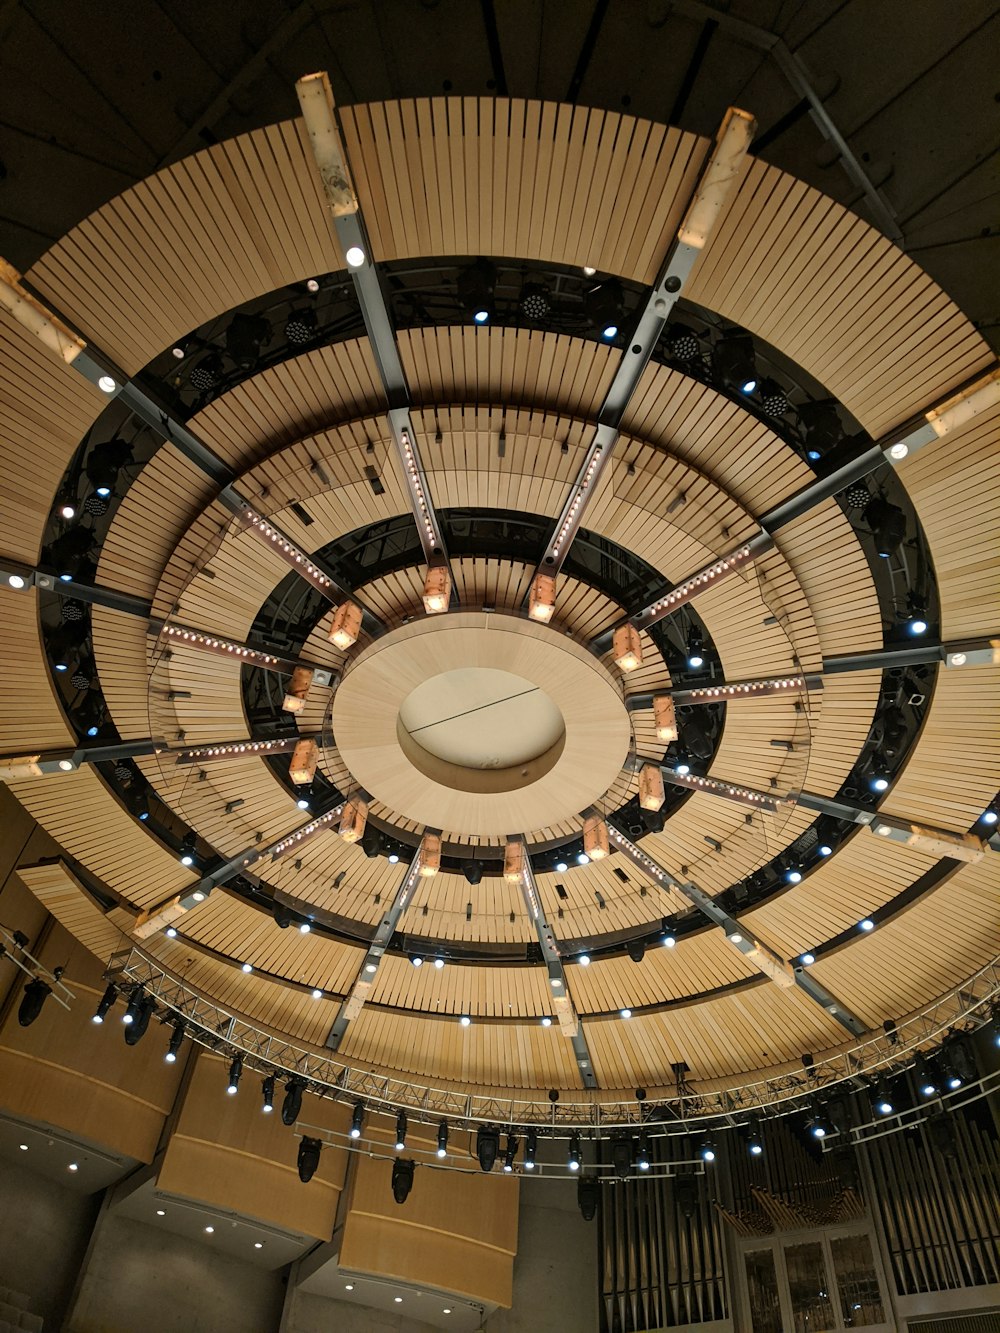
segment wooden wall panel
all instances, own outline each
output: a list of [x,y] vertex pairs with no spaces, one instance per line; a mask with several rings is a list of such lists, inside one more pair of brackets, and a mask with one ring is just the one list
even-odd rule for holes
[[[282,1124],[278,1109],[270,1115],[262,1115],[258,1074],[245,1069],[237,1095],[227,1096],[228,1060],[200,1051],[184,1093],[184,1100],[157,1177],[157,1188],[170,1194],[195,1199],[225,1213],[231,1211],[324,1241],[332,1237],[349,1158],[346,1148],[330,1145],[323,1148],[318,1169],[307,1188],[299,1179],[296,1165],[299,1139],[295,1131]],[[310,1097],[303,1103],[302,1120],[312,1128],[327,1128],[344,1134],[349,1122],[348,1108]]]
[[410,1196],[402,1207],[394,1202],[391,1190],[392,1161],[375,1159],[356,1154],[341,1244],[340,1263],[344,1269],[460,1293],[468,1298],[507,1307],[511,1306],[513,1265],[517,1250],[519,1183],[516,1177],[493,1173],[487,1177],[471,1159],[466,1172],[438,1170],[418,1164]]

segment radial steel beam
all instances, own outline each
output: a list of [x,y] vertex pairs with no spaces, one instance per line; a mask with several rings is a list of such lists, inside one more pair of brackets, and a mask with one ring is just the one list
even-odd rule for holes
[[357,977],[350,992],[342,1002],[325,1043],[330,1050],[337,1050],[350,1022],[358,1016],[372,993],[379,965],[403,914],[409,904],[419,879],[420,851],[419,846],[391,902],[383,914],[362,961]]
[[524,837],[508,839],[521,845],[521,871],[519,883],[526,910],[534,928],[547,970],[553,1008],[557,1016],[562,1033],[571,1042],[583,1087],[596,1090],[598,1085],[582,1024],[571,998],[566,974],[555,933],[547,920]]
[[608,823],[609,842],[664,891],[675,890],[690,901],[704,916],[722,929],[730,943],[747,958],[750,963],[785,990],[798,986],[842,1026],[857,1037],[867,1030],[862,1022],[803,969],[795,969],[764,942],[747,933],[740,923],[720,906],[717,901],[692,882],[679,880],[651,857],[637,847],[613,825]]
[[745,112],[729,108],[700,174],[680,228],[669,249],[656,282],[650,290],[601,407],[595,433],[568,494],[538,566],[538,572],[553,576],[560,570],[594,492],[618,442],[621,421],[680,293],[729,199],[755,130],[755,120]]
[[347,262],[386,399],[389,427],[404,476],[426,563],[447,563],[447,550],[429,488],[409,410],[410,395],[392,321],[353,182],[336,117],[331,86],[325,71],[298,79],[296,90],[337,237]]

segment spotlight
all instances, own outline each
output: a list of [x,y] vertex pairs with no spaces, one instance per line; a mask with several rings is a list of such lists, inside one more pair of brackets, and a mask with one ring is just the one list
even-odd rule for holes
[[821,844],[817,849],[817,854],[822,857],[827,857],[831,855],[833,850],[831,846],[827,844]]
[[580,1170],[582,1163],[582,1156],[581,1141],[579,1133],[574,1133],[571,1137],[567,1164],[570,1171],[576,1172]]
[[665,332],[665,339],[667,355],[674,360],[682,362],[691,362],[699,356],[701,348],[698,336],[692,329],[681,323],[672,323]]
[[497,1128],[492,1126],[480,1126],[477,1132],[476,1149],[481,1170],[487,1173],[491,1171],[499,1151],[499,1132]]
[[872,1099],[873,1109],[881,1115],[886,1116],[893,1113],[894,1108],[887,1080],[881,1080],[876,1086]]
[[581,1176],[578,1182],[578,1204],[584,1220],[589,1222],[594,1220],[597,1212],[600,1197],[599,1190],[599,1184],[597,1176]]
[[[816,461],[832,450],[842,441],[844,434],[843,426],[835,403],[830,400],[807,402],[800,405],[797,411],[798,420],[804,434],[807,454],[812,461]],[[861,508],[867,502],[868,496],[867,488],[865,488],[865,495]]]
[[521,290],[519,301],[520,312],[525,319],[536,321],[541,321],[549,314],[550,306],[550,291],[544,284],[532,281],[524,283]]
[[136,1045],[146,1033],[151,1016],[155,1009],[155,1001],[152,996],[142,995],[135,1004],[132,1021],[126,1025],[124,1034],[125,1042],[130,1046]]
[[808,952],[801,955],[800,962],[802,966],[810,966],[815,963],[815,954]]
[[625,314],[624,295],[622,285],[618,279],[611,278],[588,289],[584,295],[584,303],[588,319],[603,340],[610,341],[616,338],[624,322]]
[[300,1142],[297,1158],[298,1173],[301,1181],[306,1184],[312,1179],[319,1165],[322,1144],[320,1140],[305,1135]]
[[354,245],[348,248],[345,254],[345,260],[350,268],[359,268],[363,266],[366,261],[366,256],[364,250],[359,246]]
[[[21,1026],[26,1027],[34,1023],[40,1014],[45,1000],[52,991],[52,987],[40,977],[34,977],[26,984],[18,1012],[18,1021]],[[62,969],[56,969],[55,976],[57,981],[61,975]]]
[[459,1021],[461,1026],[466,1027],[470,1026],[472,1021],[469,1015],[464,1014],[460,1016]]
[[68,489],[61,492],[56,502],[57,511],[60,517],[65,520],[72,520],[76,515],[76,496],[73,490]]
[[576,857],[577,864],[582,865],[590,864],[590,857],[584,852],[580,852]]
[[660,942],[663,947],[672,948],[676,946],[676,939],[674,935],[668,933],[668,934],[663,935]]
[[535,1130],[530,1129],[526,1132],[524,1151],[524,1168],[527,1170],[534,1170],[536,1165],[537,1143],[537,1135]]
[[364,1104],[358,1101],[353,1108],[351,1127],[349,1132],[351,1139],[357,1139],[361,1136],[364,1120]]
[[262,1112],[268,1114],[272,1113],[273,1109],[275,1086],[275,1077],[273,1074],[265,1077],[262,1081]]
[[[556,863],[554,868],[557,873],[565,873],[568,869],[568,864],[564,861],[560,861]],[[983,817],[985,821],[985,816],[983,816]]]
[[715,1149],[710,1140],[706,1140],[702,1144],[699,1150],[699,1155],[704,1162],[711,1163],[716,1160],[716,1154]]
[[644,1133],[640,1135],[638,1147],[636,1163],[639,1170],[643,1172],[649,1171],[650,1167],[650,1157],[648,1137]]
[[305,307],[291,312],[286,322],[284,332],[286,341],[293,345],[302,345],[311,341],[316,336],[317,322],[315,310],[309,307]]
[[397,1116],[396,1125],[395,1150],[398,1152],[404,1150],[407,1130],[407,1117],[404,1111],[400,1111]]
[[236,1095],[243,1069],[243,1058],[242,1054],[238,1053],[234,1056],[230,1066],[227,1093],[230,1095]]
[[911,635],[918,636],[925,634],[927,630],[928,626],[926,621],[920,618],[914,618],[908,622],[908,631]]
[[591,959],[589,955],[585,953],[578,955],[577,961],[580,966],[586,967],[590,965]]
[[632,1139],[626,1134],[617,1134],[612,1137],[611,1147],[612,1165],[616,1178],[624,1180],[629,1178],[631,1174],[632,1156]]
[[496,278],[496,268],[485,259],[479,258],[472,264],[465,267],[459,271],[457,282],[457,292],[463,306],[477,324],[486,324],[493,315]]
[[302,920],[299,925],[299,932],[302,934],[307,934],[311,932],[312,927],[311,922],[307,920]]
[[85,466],[86,475],[99,497],[107,498],[114,490],[120,470],[133,461],[132,447],[124,440],[116,438],[96,444],[88,455]]
[[391,1180],[393,1196],[396,1203],[402,1205],[408,1197],[413,1184],[415,1163],[411,1160],[407,1159],[396,1159],[393,1163]]
[[552,1020],[550,1016],[546,1015],[540,1019],[542,1027],[549,1028],[552,1024]]
[[716,343],[712,352],[714,370],[725,388],[737,389],[744,394],[752,393],[757,386],[754,343],[749,334],[738,332],[724,335]]
[[825,1139],[833,1130],[829,1122],[823,1116],[817,1115],[809,1122],[809,1129],[812,1136],[817,1139]]
[[889,781],[885,776],[880,776],[872,779],[870,784],[873,790],[881,793],[888,789]]
[[447,1154],[448,1136],[448,1124],[446,1120],[442,1120],[438,1127],[436,1155],[440,1158],[444,1158]]
[[859,929],[863,932],[868,933],[875,929],[875,923],[869,918],[865,918],[859,922]]
[[896,1023],[890,1017],[883,1021],[883,1028],[890,1045],[896,1045],[898,1041],[898,1035]]
[[890,558],[898,549],[906,536],[906,518],[902,510],[881,496],[871,498],[863,512],[864,521],[869,528],[874,539],[877,554],[884,558]]
[[803,1053],[801,1057],[802,1066],[808,1077],[815,1077],[814,1068],[815,1062],[812,1053]]
[[998,821],[998,813],[996,809],[992,808],[988,808],[980,817],[980,822],[991,827],[996,825]]
[[118,993],[118,989],[114,983],[109,983],[104,993],[92,1018],[92,1022],[98,1024],[102,1024],[105,1018],[117,999]]
[[299,1079],[290,1079],[285,1086],[285,1092],[281,1112],[282,1122],[287,1126],[295,1125],[301,1110],[302,1098],[304,1085]]
[[478,885],[481,881],[483,877],[483,865],[478,861],[473,860],[466,863],[463,867],[463,872],[468,882],[472,885]]
[[507,1140],[507,1144],[504,1156],[503,1171],[509,1174],[513,1172],[514,1162],[519,1145],[516,1137],[508,1133]]
[[272,902],[272,914],[276,925],[281,929],[287,929],[294,922],[294,914],[285,906],[277,902]]
[[630,958],[634,963],[639,964],[643,961],[645,952],[645,944],[643,940],[630,940],[627,945],[627,951]]
[[188,379],[191,386],[200,393],[205,392],[215,387],[219,382],[223,373],[222,361],[220,355],[216,352],[212,352],[190,367],[188,374]]
[[445,966],[445,958],[439,954],[434,960],[434,964],[435,969],[440,970]]
[[686,658],[688,667],[694,670],[701,668],[704,664],[704,659],[701,635],[696,629],[692,628],[687,637],[686,650]]
[[183,1022],[177,1022],[173,1027],[169,1041],[168,1048],[164,1058],[167,1063],[175,1063],[185,1034],[185,1026]]
[[776,420],[784,416],[789,410],[790,405],[787,397],[782,387],[774,379],[766,378],[761,380],[758,387],[763,413],[769,418]]
[[424,959],[420,954],[410,954],[409,959],[413,967],[418,968],[422,966]]
[[620,1017],[625,1020],[630,1019],[632,1015],[632,1010],[628,1007],[624,1007],[620,1009]]
[[180,863],[186,867],[190,867],[194,865],[195,857],[195,839],[193,834],[189,834],[183,839],[180,849]]
[[764,1150],[762,1141],[758,1131],[751,1126],[748,1131],[747,1140],[747,1146],[749,1154],[754,1157],[758,1157],[762,1155]]
[[802,879],[802,874],[798,870],[792,869],[787,872],[786,879],[790,884],[798,884]]
[[238,365],[246,367],[256,362],[264,344],[271,340],[272,330],[269,321],[262,316],[236,313],[225,332],[225,348],[227,353]]

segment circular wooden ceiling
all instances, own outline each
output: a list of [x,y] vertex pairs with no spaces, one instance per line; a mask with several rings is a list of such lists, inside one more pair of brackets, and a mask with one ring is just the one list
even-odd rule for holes
[[[295,656],[324,672],[293,719],[300,735],[320,738],[319,777],[345,796],[363,787],[372,827],[413,849],[427,827],[445,836],[443,869],[416,881],[387,952],[336,1050],[342,1063],[426,1088],[463,1088],[519,1099],[620,1100],[624,1089],[669,1089],[678,1063],[694,1087],[742,1086],[858,1040],[801,986],[779,984],[690,903],[693,883],[790,971],[808,950],[817,982],[866,1031],[920,1010],[991,959],[1000,919],[998,857],[966,863],[852,827],[825,854],[816,822],[882,735],[883,666],[834,673],[830,661],[882,650],[888,621],[873,555],[833,491],[779,530],[769,551],[692,602],[725,682],[795,679],[788,691],[725,699],[722,729],[664,821],[638,822],[627,836],[672,877],[664,884],[620,853],[577,865],[583,812],[636,811],[637,768],[664,760],[651,697],[675,689],[670,644],[643,629],[641,667],[623,674],[600,637],[637,608],[616,595],[616,578],[572,566],[560,576],[552,626],[519,620],[537,557],[499,540],[451,559],[454,610],[422,619],[422,556],[362,578],[351,591],[373,619],[346,651],[329,642],[333,604],[310,622]],[[102,535],[96,583],[149,604],[145,616],[99,604],[89,611],[94,663],[118,737],[166,742],[133,762],[151,787],[207,850],[208,863],[189,869],[147,829],[96,768],[12,785],[19,799],[65,848],[73,883],[51,897],[52,910],[99,955],[110,956],[136,921],[222,863],[243,858],[251,888],[224,887],[142,947],[159,965],[261,1028],[324,1051],[406,868],[386,851],[345,841],[330,821],[287,854],[262,857],[310,820],[264,753],[244,750],[224,762],[178,763],[179,750],[254,739],[244,662],[163,632],[184,627],[287,656],[253,631],[289,566],[226,508],[219,484],[167,432],[124,487]],[[647,287],[655,281],[710,147],[692,135],[607,113],[529,103],[439,100],[340,109],[341,129],[375,262],[477,255],[590,270]],[[282,287],[346,269],[303,124],[293,120],[198,153],[123,194],[53,247],[28,276],[34,290],[131,376],[205,325]],[[991,352],[958,310],[906,257],[846,210],[777,170],[748,159],[682,294],[780,352],[880,440],[992,367]],[[409,328],[396,336],[428,490],[438,513],[531,517],[553,529],[581,469],[609,387],[630,348],[531,324],[477,327],[472,320]],[[762,519],[816,479],[805,458],[744,403],[672,365],[649,362],[625,410],[615,453],[590,498],[583,527],[597,549],[628,554],[673,587],[756,536]],[[260,515],[310,556],[411,512],[405,474],[394,454],[378,360],[367,337],[318,344],[245,376],[188,420]],[[985,479],[997,464],[996,407],[902,461],[893,473],[920,523],[936,576],[943,641],[995,634],[1000,623],[1000,507]],[[107,401],[2,312],[6,554],[34,566],[67,468]],[[879,809],[958,835],[973,827],[1000,786],[1000,679],[988,665],[932,672],[922,725]],[[508,736],[526,783],[457,782],[454,757],[417,755],[400,731],[400,709],[423,682],[469,666],[514,674],[551,699],[566,731],[525,760],[522,734]],[[10,755],[76,745],[42,645],[38,592],[5,593],[3,748]],[[504,836],[525,834],[536,848],[532,885],[590,1054],[594,1090],[563,1031],[541,936],[520,882],[467,867],[503,856]],[[274,923],[275,902],[316,923],[309,935]],[[704,701],[683,702],[682,733],[694,736]],[[778,866],[781,885],[758,893],[754,878]],[[753,808],[734,790],[775,798]]]

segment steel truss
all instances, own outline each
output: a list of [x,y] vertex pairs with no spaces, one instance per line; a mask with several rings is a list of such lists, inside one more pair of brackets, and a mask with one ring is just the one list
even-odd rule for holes
[[423,1122],[447,1118],[455,1129],[487,1123],[514,1128],[535,1126],[558,1138],[583,1129],[598,1137],[617,1128],[642,1128],[652,1136],[683,1134],[704,1128],[707,1121],[730,1123],[746,1114],[781,1115],[803,1109],[818,1095],[839,1088],[847,1093],[865,1085],[873,1077],[908,1067],[919,1049],[938,1045],[951,1030],[972,1030],[988,1021],[1000,996],[1000,957],[994,958],[968,980],[924,1008],[899,1021],[890,1032],[883,1031],[817,1059],[809,1074],[792,1072],[738,1086],[717,1089],[680,1086],[676,1094],[649,1101],[602,1099],[598,1093],[547,1103],[533,1098],[512,1098],[423,1086],[409,1079],[359,1069],[275,1035],[207,999],[136,946],[112,955],[105,976],[121,986],[140,985],[166,1012],[162,1020],[183,1019],[191,1041],[210,1049],[242,1052],[245,1064],[261,1073],[302,1080],[318,1095],[365,1101],[370,1112],[394,1115],[401,1109]]

